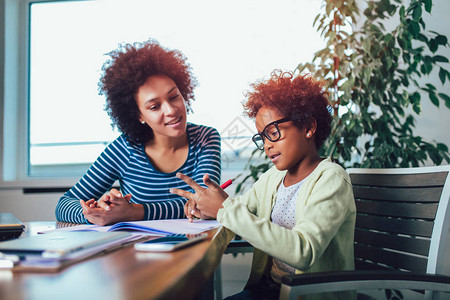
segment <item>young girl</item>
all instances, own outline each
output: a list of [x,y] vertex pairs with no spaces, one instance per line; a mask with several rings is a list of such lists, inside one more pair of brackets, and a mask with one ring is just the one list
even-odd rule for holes
[[[107,101],[106,108],[114,124],[123,133],[115,140],[109,144],[78,183],[62,196],[56,207],[56,216],[59,221],[78,223],[90,222],[99,225],[111,224],[121,221],[178,218],[184,217],[184,209],[185,199],[169,193],[169,189],[173,187],[188,190],[192,189],[174,175],[179,171],[193,177],[195,181],[202,183],[202,177],[207,171],[211,176],[213,181],[219,183],[221,171],[220,154],[220,135],[214,128],[187,123],[187,112],[190,108],[190,101],[194,99],[193,91],[196,85],[196,81],[186,60],[181,52],[164,48],[156,41],[150,40],[144,43],[126,44],[109,53],[111,59],[105,63],[101,80],[99,85],[102,93],[106,95]],[[121,191],[111,188],[115,181],[119,182]]]
[[[328,110],[328,102],[321,84],[309,77],[304,76],[294,77],[291,73],[273,72],[269,80],[253,84],[253,91],[248,94],[248,100],[245,106],[248,116],[254,118],[258,132],[253,139],[258,148],[265,151],[274,166],[261,176],[248,192],[234,200],[205,174],[204,181],[208,188],[203,188],[183,174],[176,174],[194,189],[194,193],[174,189],[171,191],[190,200],[185,208],[188,218],[196,217],[214,217],[224,226],[240,236],[255,247],[251,274],[244,291],[229,298],[232,299],[278,299],[281,277],[289,274],[354,269],[353,236],[356,212],[349,175],[343,169],[328,158],[323,159],[319,155],[319,149],[330,132],[331,117]],[[321,299],[352,299],[352,294],[319,295]]]

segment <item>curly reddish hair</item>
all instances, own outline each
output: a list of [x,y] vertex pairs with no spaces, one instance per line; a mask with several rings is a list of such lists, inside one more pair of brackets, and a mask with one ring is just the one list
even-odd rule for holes
[[317,128],[315,134],[315,142],[318,150],[322,145],[331,132],[331,125],[332,117],[330,113],[330,104],[327,97],[328,93],[324,90],[322,82],[315,80],[311,77],[306,75],[300,75],[296,77],[290,72],[285,72],[278,70],[274,70],[268,80],[255,82],[251,86],[252,90],[246,93],[247,102],[243,104],[247,115],[251,118],[255,118],[260,108],[264,106],[272,108],[285,117],[291,118],[296,126],[301,129],[306,128],[308,129],[313,119],[317,122]]
[[130,141],[138,143],[144,143],[153,137],[152,129],[148,126],[139,122],[139,118],[140,112],[135,98],[139,88],[143,85],[150,76],[157,75],[166,75],[174,81],[185,101],[189,112],[191,109],[190,104],[194,99],[193,89],[197,86],[197,81],[191,71],[191,69],[184,56],[180,51],[163,48],[156,40],[151,39],[142,43],[125,44],[119,45],[118,49],[112,51],[107,54],[111,57],[102,67],[102,74],[99,84],[99,89],[100,95],[106,95],[106,105],[105,109],[112,120],[112,127],[117,126],[120,131],[125,134]]

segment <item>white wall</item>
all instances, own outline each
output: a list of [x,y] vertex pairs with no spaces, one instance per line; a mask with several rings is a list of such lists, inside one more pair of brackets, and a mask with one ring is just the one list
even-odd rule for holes
[[[450,136],[449,132],[450,126],[450,110],[442,102],[439,108],[436,107],[422,94],[425,101],[422,101],[423,112],[421,116],[417,117],[417,121],[415,133],[425,138],[429,141],[437,141],[446,144],[450,149]],[[434,0],[433,3],[432,14],[430,15],[426,13],[424,18],[427,30],[434,30],[441,34],[446,35],[450,42],[450,18],[448,18],[448,14],[450,11],[450,1]],[[445,87],[443,87],[437,73],[431,75],[429,79],[437,88],[439,91],[450,95],[450,85],[447,81]],[[439,54],[450,59],[450,46],[445,49],[440,51],[436,54]],[[447,70],[450,70],[450,64],[446,64]]]
[[[27,181],[5,183],[7,182],[0,183],[0,212],[11,212],[23,222],[34,221],[54,221],[56,220],[54,211],[58,200],[62,195],[63,191],[51,192],[43,191],[42,188],[57,188],[66,190],[73,186],[76,183],[77,179],[68,179],[50,180],[36,178],[38,179]],[[38,192],[31,192],[31,190],[38,190]]]
[[61,194],[52,193],[28,194],[24,194],[21,189],[8,189],[4,190],[0,190],[0,212],[11,212],[23,222],[36,221],[54,221],[56,220],[54,211],[58,200],[61,196]]

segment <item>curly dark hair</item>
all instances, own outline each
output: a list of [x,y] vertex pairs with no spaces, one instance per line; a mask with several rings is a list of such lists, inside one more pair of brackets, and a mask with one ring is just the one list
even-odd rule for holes
[[140,112],[135,97],[139,89],[151,75],[166,75],[174,81],[185,101],[189,113],[191,109],[190,104],[194,99],[194,95],[193,90],[198,84],[185,57],[180,51],[163,48],[156,40],[150,39],[143,43],[123,44],[119,45],[118,49],[112,51],[107,54],[111,57],[102,67],[102,74],[99,84],[99,93],[106,96],[106,104],[105,108],[112,121],[113,129],[116,125],[120,131],[125,134],[130,141],[137,143],[144,143],[153,137],[152,129],[148,126],[139,122],[139,118]]
[[306,128],[308,129],[313,118],[317,123],[317,128],[315,134],[315,142],[318,150],[322,145],[331,132],[331,125],[332,117],[330,111],[330,104],[327,97],[328,95],[323,87],[323,83],[314,79],[307,75],[300,75],[296,77],[290,72],[284,72],[280,70],[274,70],[268,80],[255,82],[251,86],[252,90],[246,93],[247,102],[243,104],[247,115],[251,118],[255,118],[260,108],[264,106],[272,108],[279,112],[283,116],[292,118],[295,125],[301,129]]

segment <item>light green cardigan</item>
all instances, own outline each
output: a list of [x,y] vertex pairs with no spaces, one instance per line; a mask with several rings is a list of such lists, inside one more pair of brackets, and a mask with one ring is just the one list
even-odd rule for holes
[[[263,273],[270,271],[271,257],[275,257],[296,268],[296,273],[341,270],[349,270],[354,269],[353,241],[356,211],[350,178],[344,169],[327,158],[322,161],[306,179],[300,188],[296,204],[296,224],[293,229],[287,229],[271,222],[271,214],[277,195],[277,189],[287,171],[280,171],[274,166],[262,175],[247,193],[234,199],[229,197],[223,203],[223,207],[218,212],[217,219],[221,224],[246,240],[255,247],[250,277],[246,286],[259,282]],[[340,299],[334,295],[332,299]],[[320,299],[328,298],[324,295]]]

